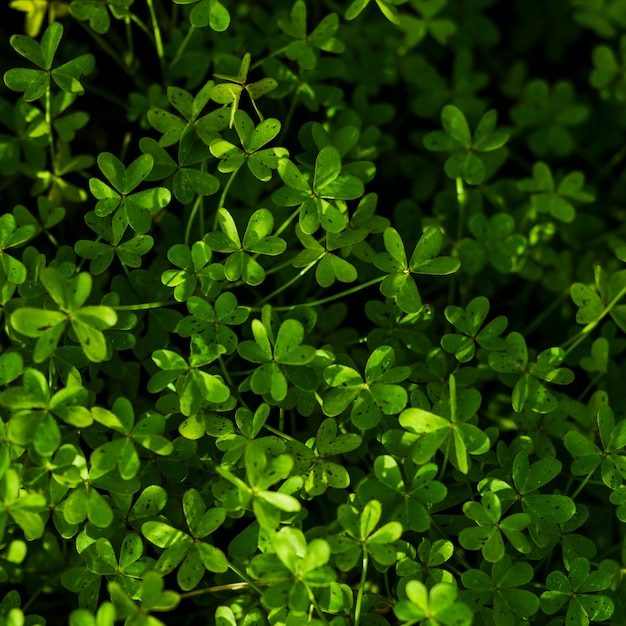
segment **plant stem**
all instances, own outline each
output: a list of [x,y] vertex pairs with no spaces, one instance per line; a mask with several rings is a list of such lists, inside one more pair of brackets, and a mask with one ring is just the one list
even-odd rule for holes
[[324,626],[329,626],[329,623],[319,605],[312,590],[307,586],[306,587],[308,593],[309,599],[311,603],[315,609],[318,615],[320,620]]
[[[225,202],[229,189],[232,184],[239,169],[232,172],[223,190],[218,203],[218,210],[224,207]],[[213,226],[213,230],[216,230],[218,225],[218,213],[216,212]]]
[[[371,280],[337,294],[311,302],[305,302],[306,306],[316,306],[328,303],[359,291],[375,284],[382,282],[386,277],[386,275]],[[278,311],[288,311],[293,309],[296,305],[273,307],[273,310]],[[261,310],[259,308],[250,308],[251,311]]]
[[581,482],[577,489],[574,492],[570,497],[572,500],[576,500],[575,499],[585,486],[589,480],[595,472],[597,468],[595,468],[589,472]]
[[[258,302],[257,306],[249,309],[249,310],[254,311],[252,310],[260,311],[263,304],[273,299],[277,295],[292,285],[317,264],[322,255],[321,255],[310,263],[291,279],[282,285],[273,292]],[[288,310],[294,307],[287,307],[286,310]],[[276,310],[283,307],[275,307]]]
[[251,579],[244,573],[236,567],[236,566],[229,562],[228,567],[238,576],[243,580],[251,587],[261,595],[263,593],[260,587]]
[[569,346],[565,351],[564,357],[576,348],[595,328],[612,309],[626,293],[626,285],[618,293],[606,306],[600,315],[594,320],[586,325],[579,333],[563,344],[562,348],[565,349],[565,346]]
[[154,37],[154,41],[159,61],[164,82],[166,82],[166,76],[165,59],[159,23],[154,7],[153,0],[147,0],[147,3],[151,18]]
[[184,39],[180,45],[174,57],[170,63],[170,68],[174,66],[178,61],[182,55],[192,37],[195,32],[195,27],[191,24],[189,30]]
[[56,174],[55,160],[54,141],[51,114],[51,91],[49,87],[45,94],[45,117],[48,133],[48,140],[50,151],[50,170]]
[[359,626],[362,605],[366,581],[367,581],[368,555],[366,547],[364,545],[363,549],[362,572],[355,607],[354,626]]
[[126,310],[133,311],[143,310],[156,309],[173,305],[180,304],[177,300],[171,300],[169,301],[163,301],[159,302],[145,303],[129,305],[118,305],[109,307],[115,310],[122,311]]

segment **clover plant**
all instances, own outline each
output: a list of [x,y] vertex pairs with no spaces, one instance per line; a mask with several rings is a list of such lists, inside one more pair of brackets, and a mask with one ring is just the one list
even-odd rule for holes
[[626,3],[622,0],[554,0],[548,3],[488,0],[11,0],[2,13],[0,75],[0,626],[143,626],[213,624],[224,626],[586,626],[591,623],[626,624],[626,185]]

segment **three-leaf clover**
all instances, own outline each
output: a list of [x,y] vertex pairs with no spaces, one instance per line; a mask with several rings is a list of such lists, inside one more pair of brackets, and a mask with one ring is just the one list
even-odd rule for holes
[[542,381],[554,384],[563,385],[570,384],[574,379],[574,373],[570,369],[560,366],[565,356],[565,351],[559,347],[550,348],[543,351],[530,362],[525,339],[520,333],[512,332],[505,338],[506,346],[504,350],[489,352],[489,366],[495,371],[504,374],[516,374],[520,376],[514,382],[514,386],[511,398],[513,409],[519,414],[526,407],[539,413],[549,413],[557,408],[558,402],[556,398],[546,387]]
[[578,557],[569,565],[569,576],[560,571],[552,571],[546,579],[547,591],[543,592],[540,598],[541,609],[548,615],[559,613],[566,604],[565,618],[566,623],[575,626],[588,626],[590,621],[604,621],[609,619],[614,610],[614,603],[608,594],[597,593],[609,589],[611,582],[611,578],[608,572],[601,570],[591,571],[591,565],[585,557]]
[[608,405],[600,407],[597,411],[597,422],[602,450],[590,438],[575,430],[568,431],[563,440],[565,447],[573,458],[571,469],[572,475],[581,476],[591,475],[599,466],[601,469],[601,476],[604,483],[610,488],[614,490],[618,488],[626,477],[626,459],[623,455],[623,449],[626,444],[626,422],[622,420],[616,423],[614,413]]
[[20,308],[11,313],[10,323],[16,331],[28,337],[37,338],[34,353],[34,362],[43,362],[54,352],[61,337],[67,329],[71,329],[86,356],[93,362],[100,362],[107,359],[109,349],[102,331],[115,325],[117,321],[117,313],[109,306],[83,306],[91,291],[93,281],[91,275],[85,272],[77,274],[73,279],[69,280],[57,270],[47,267],[40,272],[40,280],[60,310],[24,307]]
[[444,244],[444,235],[440,228],[434,226],[426,228],[416,245],[410,259],[407,264],[407,257],[403,240],[399,233],[392,227],[386,228],[383,235],[386,252],[378,253],[374,258],[374,263],[376,267],[388,273],[380,285],[380,290],[383,295],[396,301],[400,309],[406,313],[417,313],[422,307],[422,301],[418,288],[412,275],[416,274],[437,275],[446,275],[456,272],[460,266],[460,260],[446,256],[438,256]]
[[341,364],[333,364],[326,367],[323,373],[324,379],[331,388],[324,394],[322,407],[325,415],[335,417],[352,405],[350,417],[354,425],[362,429],[373,428],[379,423],[383,415],[393,415],[402,411],[408,400],[407,390],[397,383],[404,381],[411,373],[410,366],[394,366],[396,356],[392,347],[384,345],[374,350],[367,361],[363,377],[355,367]]
[[447,582],[438,583],[429,589],[422,582],[415,580],[408,581],[404,590],[407,599],[400,600],[394,607],[394,615],[404,623],[413,624],[423,623],[429,626],[470,626],[472,622],[472,612],[468,605],[458,599],[459,592],[456,586]]
[[135,443],[156,454],[163,455],[169,455],[173,450],[173,445],[163,434],[165,427],[165,417],[153,411],[146,414],[135,424],[135,412],[132,404],[126,397],[120,397],[115,400],[111,410],[100,407],[92,407],[91,416],[97,422],[122,435],[97,447],[91,454],[91,477],[95,479],[116,469],[123,480],[130,480],[136,476],[140,468],[140,460]]
[[222,138],[216,138],[211,142],[210,147],[211,154],[220,160],[218,170],[225,173],[238,171],[245,162],[254,176],[265,183],[271,179],[271,169],[277,169],[280,158],[287,158],[289,154],[285,148],[278,147],[261,149],[279,134],[281,126],[280,121],[274,118],[265,119],[255,126],[248,114],[241,110],[237,110],[234,115],[234,125],[241,144],[241,148]]
[[224,265],[224,273],[226,278],[233,282],[242,279],[246,284],[254,286],[261,284],[265,278],[265,270],[256,259],[257,255],[277,256],[283,253],[287,246],[286,241],[279,237],[271,234],[274,227],[274,216],[268,209],[257,209],[249,219],[242,241],[234,219],[228,210],[220,208],[217,215],[220,231],[214,231],[206,234],[203,241],[210,249],[228,255]]
[[328,565],[330,550],[328,542],[320,537],[307,542],[302,531],[294,527],[283,527],[273,535],[271,542],[273,553],[255,555],[250,564],[250,573],[254,579],[268,583],[269,587],[263,593],[264,603],[271,608],[287,607],[296,614],[306,614],[311,604],[311,599],[319,589],[330,585],[337,578],[334,569]]
[[156,393],[174,384],[179,395],[180,409],[184,415],[188,417],[197,413],[205,402],[219,404],[226,401],[230,396],[230,389],[225,384],[220,376],[203,371],[204,366],[218,358],[226,349],[214,343],[209,350],[203,350],[203,345],[192,342],[191,354],[188,362],[180,355],[170,350],[163,349],[153,352],[152,359],[161,370],[152,376],[148,383],[148,391]]
[[251,57],[250,53],[246,53],[242,59],[237,76],[214,74],[215,77],[229,82],[218,84],[212,87],[210,93],[210,98],[217,103],[225,105],[230,105],[230,122],[229,126],[232,127],[235,118],[235,114],[239,107],[239,103],[242,92],[247,91],[254,109],[261,121],[264,119],[256,104],[257,99],[276,89],[278,82],[273,78],[269,77],[265,77],[256,82],[248,83],[248,74],[251,62]]
[[155,565],[155,570],[165,575],[177,569],[177,581],[181,589],[188,591],[197,586],[207,570],[213,572],[225,572],[228,568],[228,562],[223,552],[217,547],[203,540],[223,524],[227,512],[221,507],[207,508],[200,492],[192,488],[183,493],[182,505],[189,532],[184,532],[164,522],[156,520],[143,522],[141,532],[146,539],[163,550]]
[[333,251],[351,251],[351,246],[364,240],[367,235],[366,229],[349,229],[337,234],[327,231],[324,246],[311,235],[304,233],[298,223],[296,227],[296,234],[305,249],[298,253],[292,263],[295,268],[307,267],[316,264],[315,278],[321,287],[330,287],[336,280],[346,283],[352,282],[357,279],[358,274],[355,266],[344,258]]
[[163,284],[174,288],[174,296],[177,301],[182,302],[189,300],[200,285],[200,291],[206,296],[212,297],[219,293],[220,289],[219,282],[224,280],[225,274],[224,266],[219,263],[211,263],[212,255],[212,249],[203,241],[197,241],[190,247],[181,243],[175,244],[168,250],[167,257],[178,269],[165,270],[162,275],[161,280]]
[[223,32],[227,30],[229,26],[231,17],[226,7],[218,0],[175,0],[176,4],[186,5],[195,4],[190,12],[189,17],[190,24],[195,28],[203,28],[209,25],[211,29],[217,32]]
[[364,183],[355,176],[348,174],[341,174],[342,166],[341,157],[337,148],[333,146],[325,146],[319,152],[316,158],[312,184],[310,184],[295,164],[287,158],[279,159],[278,172],[285,186],[277,190],[272,196],[273,201],[280,206],[300,206],[299,223],[304,233],[313,234],[321,225],[324,230],[338,234],[346,227],[348,220],[346,213],[332,201],[350,200],[358,198],[364,194]]
[[102,172],[113,187],[96,178],[90,178],[89,185],[92,193],[98,200],[95,209],[96,216],[103,217],[115,212],[114,219],[118,219],[127,224],[136,232],[142,234],[150,230],[152,223],[150,211],[155,211],[163,208],[169,204],[171,197],[170,191],[164,187],[158,187],[132,193],[135,188],[150,174],[154,163],[154,158],[148,154],[144,154],[138,157],[126,168],[120,160],[112,154],[107,152],[100,152],[97,161]]
[[187,299],[187,306],[190,314],[179,321],[176,327],[176,331],[180,336],[189,337],[196,335],[202,336],[207,344],[216,343],[225,348],[225,354],[232,354],[237,346],[238,338],[234,331],[229,327],[240,325],[248,319],[249,312],[247,308],[239,306],[235,295],[229,290],[219,295],[213,304],[202,298],[193,295]]
[[556,186],[549,166],[542,162],[537,162],[533,167],[533,179],[522,179],[518,184],[519,189],[530,193],[531,206],[540,213],[546,213],[563,222],[570,223],[575,219],[576,211],[573,202],[588,203],[595,201],[595,195],[582,191],[584,183],[584,174],[577,171],[571,172],[563,177]]
[[27,274],[27,270],[23,263],[6,252],[9,249],[23,244],[32,238],[36,233],[36,227],[31,224],[22,225],[18,227],[14,216],[10,213],[6,213],[0,216],[0,278],[11,283],[16,285],[21,284],[26,280]]
[[482,116],[473,134],[462,111],[453,105],[447,105],[442,109],[441,118],[444,131],[432,131],[425,136],[423,141],[426,148],[435,151],[442,151],[451,153],[444,165],[444,169],[449,178],[456,179],[460,178],[469,184],[478,185],[484,181],[486,174],[485,164],[477,153],[494,151],[503,147],[508,140],[509,136],[505,131],[496,130],[497,114],[493,108]]
[[285,51],[285,56],[292,61],[297,61],[302,70],[313,70],[317,63],[317,49],[329,52],[340,53],[344,50],[343,43],[334,37],[339,27],[339,19],[336,13],[332,13],[324,17],[311,33],[307,34],[307,12],[306,3],[302,0],[296,0],[291,10],[288,18],[278,18],[278,25],[280,29],[295,40],[288,45]]
[[288,387],[288,380],[286,366],[300,367],[309,364],[315,357],[315,349],[308,345],[302,344],[306,332],[302,323],[295,319],[288,319],[282,322],[275,336],[270,324],[255,318],[251,324],[254,340],[246,340],[239,343],[236,351],[246,360],[259,365],[244,383],[256,394],[267,395],[279,402],[286,398]]
[[441,339],[441,346],[448,352],[454,354],[458,361],[462,363],[468,362],[474,357],[477,345],[488,350],[501,350],[505,348],[505,341],[499,336],[505,329],[508,323],[506,317],[499,316],[490,322],[481,329],[490,307],[489,300],[482,295],[472,299],[464,309],[455,305],[448,305],[443,312],[447,320],[464,334],[446,334]]
[[[450,374],[448,389],[444,390],[441,399],[429,410],[417,407],[407,408],[400,414],[399,423],[414,436],[403,437],[402,446],[409,446],[413,460],[418,464],[428,463],[439,448],[450,462],[464,474],[468,473],[470,466],[470,455],[484,454],[490,448],[490,441],[486,433],[470,422],[481,405],[481,396],[477,389],[462,389],[457,392],[454,374]],[[394,431],[390,430],[383,439],[389,442],[388,448],[393,447]]]
[[374,478],[368,478],[359,485],[357,492],[362,500],[373,498],[381,502],[384,508],[385,518],[400,522],[405,529],[423,532],[429,528],[431,523],[430,512],[431,505],[445,499],[447,492],[445,485],[436,479],[438,468],[433,462],[418,466],[407,458],[402,467],[395,458],[389,455],[379,455],[374,462]]
[[529,539],[521,532],[530,524],[531,516],[525,513],[513,513],[504,518],[500,499],[497,494],[492,491],[482,492],[481,503],[473,501],[467,502],[462,506],[465,516],[474,521],[477,526],[462,529],[459,535],[459,542],[461,546],[469,550],[481,550],[485,560],[491,563],[496,563],[505,556],[505,544],[504,537],[518,551],[525,554],[531,551],[531,545]]
[[626,99],[626,81],[624,75],[626,64],[626,36],[621,36],[619,43],[619,62],[613,48],[607,45],[600,45],[595,47],[592,54],[594,69],[590,72],[589,81],[592,86],[598,89],[602,98],[606,99],[612,96],[619,102],[624,102]]
[[540,602],[538,597],[531,591],[520,588],[534,580],[535,573],[531,564],[526,561],[514,561],[506,554],[492,565],[490,574],[482,570],[472,569],[465,571],[462,575],[461,580],[467,591],[462,592],[461,598],[469,605],[475,607],[492,604],[496,623],[503,626],[515,626],[522,621],[526,621],[538,611]]
[[51,78],[58,87],[66,93],[80,95],[85,92],[80,80],[83,76],[91,72],[95,65],[95,60],[92,54],[84,54],[52,69],[53,61],[63,34],[63,27],[60,22],[56,22],[47,27],[39,42],[27,36],[21,35],[13,35],[10,40],[11,46],[21,55],[36,65],[40,69],[22,68],[13,68],[8,70],[4,76],[5,83],[11,90],[24,92],[24,99],[29,102],[37,100],[50,90]]
[[330,538],[331,548],[336,555],[337,566],[343,571],[347,571],[353,568],[358,560],[366,555],[371,556],[373,560],[385,569],[394,563],[396,559],[396,553],[393,543],[402,537],[403,527],[399,521],[390,521],[377,528],[382,516],[382,506],[380,502],[371,498],[361,509],[349,504],[341,504],[337,510],[337,518],[343,529],[341,533]]

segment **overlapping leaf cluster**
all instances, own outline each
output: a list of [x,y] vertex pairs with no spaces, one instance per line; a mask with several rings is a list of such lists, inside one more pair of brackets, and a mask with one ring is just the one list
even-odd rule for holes
[[[3,327],[0,357],[0,582],[7,587],[0,604],[0,625],[68,623],[72,626],[159,626],[183,616],[226,626],[439,626],[625,623],[626,409],[623,380],[626,345],[626,238],[623,231],[624,42],[626,37],[625,3],[557,0],[545,14],[532,3],[513,3],[524,17],[519,26],[498,26],[496,1],[396,0],[237,2],[221,0],[76,0],[46,3],[12,0],[11,8],[26,12],[26,31],[5,42],[0,144],[0,299]],[[554,78],[526,47],[532,23],[556,28],[539,57],[560,70],[565,48],[586,55],[591,73]]]

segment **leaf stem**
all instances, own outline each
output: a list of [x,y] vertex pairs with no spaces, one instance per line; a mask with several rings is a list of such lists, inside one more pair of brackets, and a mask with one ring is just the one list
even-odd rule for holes
[[329,626],[329,623],[327,619],[318,603],[312,590],[308,585],[305,585],[308,593],[309,599],[311,603],[315,609],[321,621],[324,626]]
[[568,346],[564,353],[564,357],[574,350],[595,328],[612,309],[626,293],[626,286],[624,286],[613,299],[609,302],[601,313],[596,319],[589,323],[576,335],[565,342],[561,347],[564,349]]
[[[316,306],[328,303],[352,294],[375,284],[382,282],[386,277],[386,275],[371,280],[361,284],[337,294],[311,302],[303,303],[307,306]],[[288,311],[293,309],[296,305],[273,307],[273,310],[278,311]],[[250,309],[254,311],[258,309]]]
[[[225,207],[224,206],[229,189],[232,184],[239,169],[232,172],[223,190],[218,203],[218,210]],[[216,210],[214,221],[213,230],[216,230],[218,225],[218,214]]]
[[174,66],[178,61],[182,55],[185,50],[195,31],[195,27],[191,24],[189,30],[184,39],[180,45],[174,57],[170,63],[170,68]]
[[243,580],[251,587],[261,595],[263,593],[260,587],[250,578],[244,573],[236,567],[236,566],[229,562],[228,567],[238,576]]
[[177,300],[172,300],[166,301],[147,303],[143,303],[131,305],[117,305],[109,307],[118,311],[122,311],[126,310],[131,311],[145,310],[156,309],[168,306],[180,304]]
[[158,56],[162,75],[165,82],[166,74],[164,53],[159,22],[154,7],[153,0],[147,0],[147,4],[149,9],[154,37],[154,41]]
[[[320,255],[305,267],[296,275],[273,292],[258,302],[256,307],[250,308],[251,311],[260,311],[263,304],[274,299],[277,295],[292,285],[317,264],[322,255]],[[290,310],[294,305],[287,307],[274,307],[275,310],[281,310],[279,309]]]
[[576,500],[575,499],[585,486],[595,472],[597,468],[595,468],[589,472],[581,482],[577,488],[574,492],[570,497],[572,500]]
[[362,572],[355,606],[354,626],[359,626],[364,593],[367,578],[368,562],[368,555],[366,547],[363,546]]

